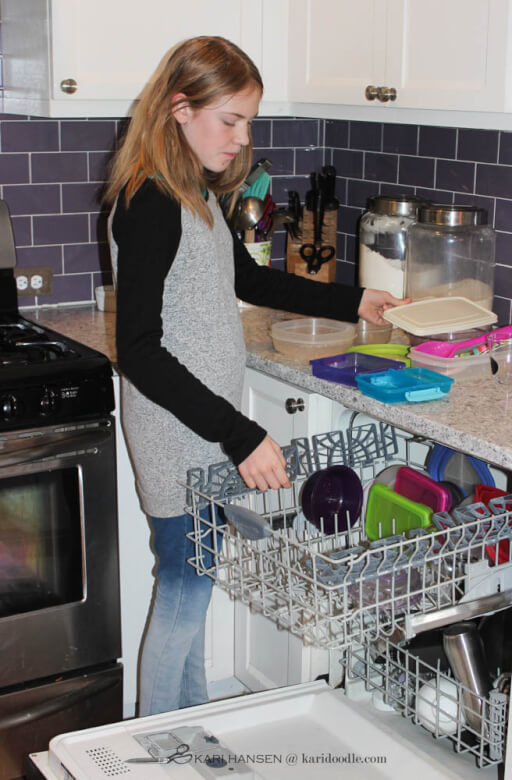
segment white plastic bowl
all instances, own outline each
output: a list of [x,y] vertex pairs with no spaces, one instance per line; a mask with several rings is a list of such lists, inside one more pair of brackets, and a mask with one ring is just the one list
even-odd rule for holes
[[309,360],[341,354],[353,345],[356,329],[354,324],[321,318],[302,318],[274,323],[271,332],[274,348],[278,351],[296,360]]

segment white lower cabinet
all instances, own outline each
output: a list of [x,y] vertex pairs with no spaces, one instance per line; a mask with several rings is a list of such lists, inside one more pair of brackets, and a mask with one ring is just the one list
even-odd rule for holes
[[[249,689],[255,691],[310,681],[329,673],[329,653],[325,650],[306,646],[300,639],[289,632],[278,628],[274,622],[240,602],[235,602],[235,676]],[[322,396],[307,391],[253,369],[247,369],[243,400],[242,411],[252,419],[256,419],[281,446],[287,444],[294,438],[307,437],[330,430],[332,426],[333,402]]]

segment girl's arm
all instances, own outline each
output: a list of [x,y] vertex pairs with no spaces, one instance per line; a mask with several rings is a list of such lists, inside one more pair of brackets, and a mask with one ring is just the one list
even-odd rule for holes
[[255,263],[238,237],[233,232],[235,267],[235,288],[237,296],[243,300],[253,304],[313,316],[319,316],[352,322],[356,322],[359,316],[358,312],[363,294],[363,289],[335,283],[321,283],[264,266],[260,266]]

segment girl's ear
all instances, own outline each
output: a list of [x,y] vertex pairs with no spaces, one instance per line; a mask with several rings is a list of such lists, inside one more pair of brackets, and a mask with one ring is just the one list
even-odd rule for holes
[[183,93],[178,93],[171,98],[171,109],[176,121],[180,124],[186,124],[190,119],[192,115],[192,110],[185,94]]

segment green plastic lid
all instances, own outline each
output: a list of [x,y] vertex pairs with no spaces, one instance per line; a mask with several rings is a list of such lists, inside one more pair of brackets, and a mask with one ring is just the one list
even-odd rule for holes
[[410,367],[411,363],[410,359],[407,357],[410,347],[407,345],[388,343],[383,344],[378,344],[354,346],[348,349],[347,352],[357,352],[400,361],[405,363],[406,367]]
[[365,523],[366,532],[369,539],[374,540],[405,532],[417,528],[425,528],[430,525],[433,512],[431,508],[407,498],[397,493],[385,484],[376,483],[372,485],[369,492]]

